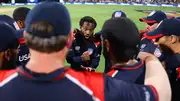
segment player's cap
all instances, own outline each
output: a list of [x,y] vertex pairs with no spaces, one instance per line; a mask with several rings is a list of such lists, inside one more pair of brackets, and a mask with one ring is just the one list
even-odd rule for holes
[[7,15],[0,15],[0,21],[6,22],[7,23],[15,29],[18,30],[20,29],[16,22],[10,17]]
[[119,17],[121,18],[112,18],[106,21],[103,26],[101,31],[103,38],[108,39],[110,41],[115,40],[119,40],[117,41],[121,43],[116,43],[117,45],[120,44],[122,44],[118,47],[122,47],[122,49],[134,48],[139,45],[140,41],[140,35],[138,29],[135,24],[134,22],[129,19],[124,17]]
[[127,15],[122,11],[121,10],[113,12],[112,17],[112,18],[115,17],[127,17]]
[[[57,2],[53,2],[47,1],[46,2],[42,2],[38,4],[28,13],[25,23],[26,26],[25,31],[35,36],[43,38],[48,38],[54,36],[64,35],[68,35],[70,33],[71,29],[71,22],[69,13],[67,9],[63,4]],[[32,24],[39,22],[42,22],[40,21],[46,22],[52,25],[53,27],[53,33],[36,32],[30,32]]]
[[164,12],[160,11],[153,11],[146,17],[138,19],[142,22],[144,22],[148,24],[157,23],[159,23],[163,20],[167,18],[167,16]]
[[18,45],[18,40],[15,34],[16,34],[16,30],[11,27],[10,25],[5,22],[1,22],[0,20],[0,51],[4,51],[4,50],[17,48],[19,44]]
[[180,19],[180,17],[175,17],[178,19]]
[[168,36],[173,35],[180,36],[180,27],[179,29],[180,24],[180,20],[175,18],[168,18],[170,19],[166,19],[159,23],[159,24],[155,30],[151,32],[145,34],[145,37],[148,39],[154,39],[159,38],[163,36]]

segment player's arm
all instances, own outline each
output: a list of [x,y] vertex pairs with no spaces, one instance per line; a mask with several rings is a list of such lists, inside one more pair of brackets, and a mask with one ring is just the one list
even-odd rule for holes
[[104,90],[105,94],[105,101],[160,101],[158,97],[159,97],[157,92],[153,86],[138,85],[130,83],[127,83],[123,81],[119,80],[118,80],[110,77],[105,79],[105,92]]
[[92,63],[90,67],[93,68],[97,68],[97,67],[99,64],[100,59],[100,55],[97,50],[98,49],[95,49],[92,55]]
[[140,56],[142,60],[145,60],[146,64],[146,70],[145,85],[143,85],[129,84],[119,80],[117,80],[110,78],[106,78],[105,81],[105,97],[106,101],[119,101],[117,100],[124,101],[171,101],[171,91],[169,81],[166,73],[163,67],[156,57],[152,56],[154,55],[145,54],[141,54],[141,56]]
[[75,48],[74,42],[74,40],[71,47],[72,48],[70,48],[68,53],[66,59],[68,63],[81,63],[83,61],[81,57],[82,56],[76,56],[75,53],[74,46]]
[[145,83],[146,85],[150,85],[155,86],[153,87],[157,90],[159,97],[159,101],[170,101],[171,99],[171,89],[168,77],[165,70],[164,69],[164,68],[160,62],[156,57],[151,54],[143,52],[142,51],[139,55],[139,59],[140,57],[143,61],[144,59],[146,63],[146,68]]

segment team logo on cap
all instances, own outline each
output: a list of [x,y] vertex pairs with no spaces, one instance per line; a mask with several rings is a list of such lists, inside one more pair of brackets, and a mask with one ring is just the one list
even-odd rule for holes
[[156,47],[154,54],[156,57],[160,57],[161,55],[161,51],[157,48]]
[[75,49],[77,51],[81,50],[80,49],[80,46],[76,46]]
[[141,46],[141,50],[142,49],[146,47],[146,44],[142,44]]
[[116,12],[115,15],[115,17],[121,17],[122,13],[123,12]]
[[155,14],[155,11],[153,11],[147,16],[151,16]]

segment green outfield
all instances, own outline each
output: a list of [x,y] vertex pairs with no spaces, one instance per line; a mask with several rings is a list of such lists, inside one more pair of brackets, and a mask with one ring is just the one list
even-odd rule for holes
[[[79,28],[79,21],[81,17],[88,15],[94,17],[96,20],[98,25],[97,26],[96,31],[99,31],[101,28],[103,23],[106,19],[110,18],[113,11],[118,10],[123,10],[128,16],[130,18],[135,22],[139,29],[141,29],[145,27],[146,26],[142,23],[140,23],[138,19],[141,17],[146,16],[146,14],[144,13],[138,12],[135,10],[155,10],[172,11],[180,11],[180,8],[164,7],[151,7],[133,6],[129,6],[107,5],[67,5],[68,10],[69,9],[72,21],[72,27],[75,28]],[[5,7],[1,6],[0,9],[0,14],[6,14],[12,16],[12,13],[15,8],[19,6],[7,6]],[[102,56],[101,59],[98,69],[97,67],[97,71],[99,72],[102,72],[104,69],[104,60]],[[31,8],[34,6],[29,6],[27,7]]]

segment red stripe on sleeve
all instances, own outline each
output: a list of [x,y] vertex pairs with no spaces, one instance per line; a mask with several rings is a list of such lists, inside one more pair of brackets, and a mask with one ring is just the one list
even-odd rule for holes
[[152,89],[152,90],[154,94],[155,98],[155,101],[159,101],[159,96],[157,91],[155,87],[151,85],[148,86]]
[[177,71],[177,78],[180,79],[180,67],[178,67],[176,71]]
[[117,71],[115,70],[111,70],[111,71],[107,73],[107,75],[112,77],[112,75]]

